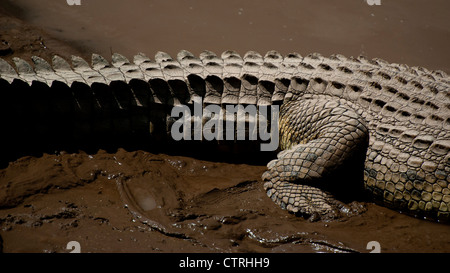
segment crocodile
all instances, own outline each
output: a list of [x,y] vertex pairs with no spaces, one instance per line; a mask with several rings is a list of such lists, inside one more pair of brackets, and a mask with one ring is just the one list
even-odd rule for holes
[[304,56],[297,53],[282,55],[276,51],[270,51],[263,55],[251,50],[242,57],[235,51],[225,51],[219,56],[210,51],[204,51],[197,57],[184,49],[174,58],[163,52],[158,52],[153,61],[141,52],[130,62],[125,56],[115,53],[109,61],[97,54],[93,54],[91,65],[81,57],[72,56],[71,64],[60,56],[54,56],[50,63],[39,57],[31,57],[32,64],[14,56],[13,65],[0,58],[0,97],[4,133],[11,144],[4,148],[5,154],[14,154],[21,149],[25,154],[38,144],[32,141],[36,138],[50,149],[59,149],[63,143],[77,143],[83,138],[98,144],[122,140],[131,135],[133,139],[168,136],[175,121],[170,109],[183,104],[192,107],[197,98],[201,98],[202,106],[217,105],[223,108],[227,105],[279,106],[279,116],[276,120],[279,132],[278,156],[267,164],[267,171],[262,174],[263,186],[268,196],[283,209],[295,214],[316,218],[336,218],[343,214],[352,215],[360,213],[358,206],[344,201],[359,193],[368,194],[376,202],[405,213],[447,222],[450,218],[450,80],[445,72],[393,63],[380,59],[369,59],[363,56],[347,58],[339,53],[328,57],[315,53]]

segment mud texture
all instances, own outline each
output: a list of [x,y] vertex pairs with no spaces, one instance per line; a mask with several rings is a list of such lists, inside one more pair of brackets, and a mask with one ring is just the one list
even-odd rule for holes
[[[368,241],[379,241],[382,252],[447,252],[449,243],[448,226],[410,217],[367,202],[358,202],[368,210],[359,216],[332,222],[311,222],[281,210],[266,196],[261,184],[260,174],[265,170],[265,166],[254,166],[242,164],[220,163],[178,156],[158,155],[142,151],[128,152],[122,149],[113,154],[101,151],[91,155],[84,153],[50,155],[46,154],[41,157],[25,157],[12,163],[0,173],[2,209],[0,213],[0,223],[5,252],[65,252],[68,241],[79,241],[82,252],[366,252]],[[14,206],[8,209],[5,205]]]
[[[369,252],[368,245],[370,241],[378,241],[382,252],[450,252],[450,239],[449,226],[405,215],[377,205],[364,198],[354,204],[366,211],[358,216],[327,222],[301,218],[279,209],[266,195],[262,186],[261,175],[266,169],[264,160],[245,160],[243,154],[223,153],[207,160],[201,155],[184,156],[174,153],[170,155],[149,149],[120,149],[85,151],[58,151],[21,157],[0,170],[0,250],[4,252],[70,252],[66,245],[71,241],[78,241],[82,252]],[[107,43],[108,35],[99,35],[95,42],[86,40],[73,45],[65,28],[49,29],[39,23],[39,7],[35,7],[36,17],[7,1],[0,1],[0,56],[7,60],[17,56],[28,60],[33,54],[49,60],[54,53],[66,58],[73,54],[87,58],[96,45]],[[440,49],[433,59],[426,54],[419,57],[407,51],[402,57],[408,64],[408,56],[414,55],[410,62],[448,71],[448,67],[442,67],[442,57],[448,61],[448,53]],[[222,12],[236,12],[238,17],[250,12],[252,8],[231,5],[230,9]],[[443,38],[450,28],[433,28],[434,25],[445,26],[448,22],[435,22],[437,17],[429,22],[431,29],[440,30]],[[127,25],[121,29],[119,19],[112,33],[118,37]],[[87,35],[98,35],[105,26],[87,30]],[[279,50],[290,50],[286,43],[280,42]],[[171,7],[171,18],[176,18],[177,9]],[[73,26],[72,32],[82,35],[82,31]],[[332,50],[335,45],[327,44],[325,50]],[[382,52],[392,52],[393,48],[382,48]],[[311,52],[307,46],[296,50]],[[220,46],[207,48],[220,52]],[[154,33],[153,39],[160,41],[161,37]],[[164,48],[148,51],[149,55]],[[140,51],[138,42],[134,53]],[[265,51],[263,47],[250,49]],[[415,4],[404,8],[415,9]],[[94,5],[97,1],[85,2]],[[222,45],[216,39],[215,45]],[[328,12],[333,7],[325,7]],[[279,18],[271,22],[281,22]],[[415,37],[422,41],[423,37]]]

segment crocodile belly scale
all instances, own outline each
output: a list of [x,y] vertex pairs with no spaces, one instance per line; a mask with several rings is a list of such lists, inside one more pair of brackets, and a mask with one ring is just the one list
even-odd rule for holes
[[[217,105],[222,108],[228,105],[279,106],[279,152],[276,159],[270,161],[262,178],[267,195],[282,208],[294,213],[324,218],[359,213],[360,207],[344,202],[353,194],[363,193],[386,206],[411,214],[446,221],[450,220],[450,78],[443,71],[430,71],[425,68],[389,63],[381,59],[349,58],[338,54],[326,57],[316,53],[305,56],[295,53],[284,56],[273,50],[264,55],[251,51],[242,56],[233,51],[225,51],[219,56],[207,50],[197,57],[184,49],[174,58],[163,52],[158,52],[153,60],[141,53],[131,61],[119,54],[113,54],[111,62],[94,53],[90,64],[80,57],[72,57],[71,63],[55,55],[50,63],[40,57],[32,57],[31,63],[18,58],[13,58],[13,65],[0,58],[0,85],[3,113],[26,108],[30,116],[48,117],[44,123],[23,118],[5,123],[12,128],[32,127],[35,134],[47,135],[47,130],[57,131],[55,124],[69,132],[66,136],[100,133],[108,128],[123,134],[138,134],[143,137],[154,134],[160,127],[168,135],[173,121],[169,109],[181,105],[192,106],[196,98],[201,98],[202,106]],[[27,94],[36,100],[25,99],[21,94]],[[105,125],[104,120],[111,121],[112,126]],[[141,113],[137,122],[135,113]]]

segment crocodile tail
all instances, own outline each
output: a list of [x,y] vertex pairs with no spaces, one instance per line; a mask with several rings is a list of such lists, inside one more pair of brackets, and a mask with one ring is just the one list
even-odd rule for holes
[[[379,59],[369,60],[363,57],[349,58],[339,55],[324,57],[319,54],[303,56],[294,52],[285,56],[273,50],[263,55],[253,51],[248,52],[242,57],[234,51],[225,51],[219,56],[209,51],[204,51],[197,57],[185,50],[178,53],[175,59],[163,52],[158,52],[152,60],[142,53],[135,56],[132,61],[119,54],[113,54],[110,62],[98,54],[93,54],[91,64],[79,57],[73,56],[70,63],[58,56],[53,57],[50,64],[42,58],[32,57],[32,64],[20,58],[12,58],[15,68],[0,58],[1,117],[9,143],[17,143],[6,148],[15,151],[32,151],[34,147],[46,146],[48,151],[71,143],[76,147],[85,145],[97,147],[118,143],[123,138],[125,143],[135,143],[134,139],[139,139],[143,142],[151,143],[151,139],[167,138],[172,121],[170,117],[172,107],[179,105],[192,106],[196,98],[201,98],[203,105],[264,105],[279,104],[305,93],[326,94],[352,101],[382,114],[392,115],[392,108],[401,114],[414,113],[412,107],[430,108],[430,118],[416,114],[411,120],[418,123],[425,121],[442,123],[447,130],[450,125],[446,102],[449,98],[448,92],[450,83],[447,75],[443,72],[388,63]],[[389,96],[399,96],[403,88],[414,89],[414,97],[403,96],[403,105],[391,105]]]

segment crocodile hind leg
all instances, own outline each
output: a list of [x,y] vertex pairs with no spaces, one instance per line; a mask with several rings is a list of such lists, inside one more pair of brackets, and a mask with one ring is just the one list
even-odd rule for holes
[[[282,107],[280,114],[280,147],[285,150],[279,153],[277,159],[268,163],[268,170],[263,175],[264,187],[269,197],[277,204],[291,212],[322,217],[337,217],[343,213],[347,214],[352,213],[353,209],[342,202],[338,201],[335,194],[338,189],[342,191],[352,191],[352,185],[348,180],[358,179],[358,173],[363,174],[363,164],[368,143],[368,130],[362,117],[345,101],[337,100],[324,96],[316,96],[312,98],[292,101]],[[363,183],[362,179],[358,182]]]

